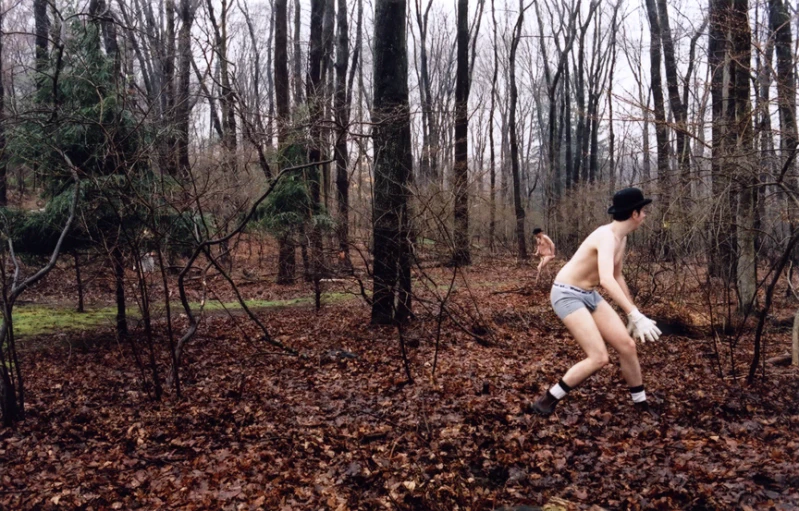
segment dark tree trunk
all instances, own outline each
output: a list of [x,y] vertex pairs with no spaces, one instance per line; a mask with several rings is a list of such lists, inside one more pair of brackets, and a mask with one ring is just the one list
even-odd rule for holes
[[489,235],[489,247],[493,252],[496,233],[496,165],[495,152],[494,129],[495,102],[497,78],[498,78],[498,56],[497,25],[495,13],[495,5],[494,0],[492,0],[493,40],[493,55],[494,59],[493,63],[489,123],[490,175],[490,191],[489,204],[490,212]]
[[420,92],[422,111],[422,149],[420,169],[420,175],[422,184],[438,183],[439,177],[438,160],[440,137],[437,116],[433,110],[427,39],[429,12],[434,1],[430,0],[422,13],[421,4],[417,2],[416,15],[420,38]]
[[510,143],[514,205],[516,221],[516,234],[519,258],[524,260],[528,258],[525,233],[525,212],[522,203],[517,135],[516,130],[516,112],[518,91],[516,86],[515,65],[516,54],[521,34],[524,17],[524,8],[520,0],[519,5],[519,16],[515,26],[511,45],[509,61],[510,95],[509,117]]
[[[374,46],[373,138],[375,151],[374,174],[373,238],[374,242],[374,287],[372,311],[372,323],[385,324],[394,322],[395,300],[398,284],[404,288],[411,283],[402,281],[409,277],[409,253],[408,210],[408,186],[412,165],[409,106],[407,79],[406,0],[377,0],[375,5]],[[400,298],[396,319],[402,319],[410,310],[410,297],[407,293]]]
[[658,178],[660,185],[660,191],[664,209],[668,207],[666,200],[671,184],[668,157],[668,135],[665,116],[665,108],[662,88],[661,65],[661,33],[659,19],[654,0],[646,0],[646,4],[650,28],[650,49],[651,87],[654,104],[655,126],[657,146],[657,158]]
[[274,78],[277,113],[278,150],[284,149],[287,143],[287,131],[290,115],[289,92],[287,33],[288,22],[287,17],[287,6],[288,0],[275,0],[275,19]]
[[4,74],[4,63],[3,30],[4,13],[0,10],[0,206],[7,206],[7,170],[6,147],[5,124],[5,92],[3,80]]
[[295,107],[299,106],[303,101],[302,63],[303,62],[301,40],[301,7],[300,0],[295,0],[294,5],[294,25],[293,48],[294,99]]
[[[322,126],[324,111],[324,91],[323,60],[325,53],[323,42],[323,32],[325,5],[326,0],[311,0],[311,15],[308,76],[306,80],[306,99],[308,104],[310,128],[309,132],[310,136],[308,153],[310,162],[319,162],[322,157]],[[312,226],[310,235],[311,257],[311,271],[313,280],[320,278],[322,263],[322,239],[320,229],[316,226]],[[309,222],[321,204],[321,175],[322,169],[317,165],[307,171],[308,186],[310,193],[312,204],[309,214]]]
[[568,59],[564,67],[564,120],[563,118],[565,152],[564,156],[565,166],[565,174],[566,188],[571,188],[574,181],[574,176],[573,171],[574,165],[572,153],[572,134],[571,111],[571,102],[570,81],[568,63]]
[[76,311],[80,313],[85,312],[84,305],[84,292],[80,269],[80,260],[79,255],[76,250],[73,255],[75,265],[75,269],[76,281],[78,293],[78,303]]
[[756,234],[755,230],[757,206],[756,197],[757,172],[752,152],[754,134],[751,120],[752,116],[750,95],[751,55],[751,30],[748,18],[749,0],[734,0],[732,12],[734,16],[731,20],[732,30],[732,53],[736,58],[732,59],[734,83],[732,91],[734,99],[736,135],[735,150],[736,171],[735,176],[739,189],[735,229],[737,248],[736,275],[739,303],[739,313],[743,315],[748,314],[750,307],[755,306],[757,289],[757,260],[755,248]]
[[467,265],[471,263],[469,234],[468,159],[468,113],[469,83],[469,49],[468,0],[458,0],[457,65],[455,112],[455,160],[453,172],[454,210],[454,245],[453,263],[457,266]]
[[730,232],[732,210],[731,205],[732,200],[729,191],[728,168],[730,156],[728,152],[728,132],[731,128],[728,124],[728,110],[725,106],[725,77],[728,73],[727,52],[727,33],[730,16],[730,0],[712,0],[710,4],[709,21],[710,19],[708,57],[711,75],[712,123],[712,154],[711,161],[712,193],[717,199],[718,209],[716,227],[712,234],[708,260],[710,274],[730,282],[733,256],[733,237]]
[[791,17],[787,7],[782,0],[769,0],[770,12],[769,20],[771,29],[774,33],[775,43],[777,75],[776,76],[781,139],[780,149],[782,159],[786,159],[799,142],[799,137],[797,133],[796,108],[796,80],[794,72],[793,45],[791,27]]
[[279,249],[278,272],[276,283],[280,285],[288,285],[294,282],[296,270],[296,251],[294,242],[291,235],[285,235],[279,237]]
[[190,99],[190,81],[192,61],[191,46],[191,28],[194,20],[195,14],[192,0],[180,0],[180,15],[181,25],[178,37],[178,85],[175,96],[175,120],[177,136],[176,145],[176,154],[178,169],[181,175],[185,176],[189,174],[190,166],[188,143],[189,139],[189,128],[191,108]]
[[41,87],[43,82],[47,78],[44,74],[48,64],[48,47],[50,24],[50,20],[47,12],[48,4],[47,0],[34,0],[33,8],[34,12],[35,36],[35,69],[37,73],[35,81],[37,89]]
[[684,195],[689,183],[688,178],[690,158],[690,146],[687,142],[686,107],[681,100],[678,83],[677,68],[674,45],[671,33],[667,4],[667,0],[657,0],[658,11],[668,92],[670,105],[675,121],[675,133],[680,181],[680,192],[679,201],[683,203]]
[[111,259],[115,277],[117,314],[116,315],[116,328],[118,336],[122,337],[127,335],[128,329],[126,314],[125,283],[125,271],[123,255],[120,248],[114,247],[111,253]]
[[163,42],[165,53],[162,60],[162,102],[164,107],[162,120],[167,134],[164,139],[163,157],[166,173],[171,176],[178,176],[179,170],[178,157],[180,138],[173,130],[173,124],[176,120],[175,73],[176,46],[175,21],[175,0],[167,0],[165,4],[166,31]]
[[338,127],[335,148],[338,221],[337,229],[340,259],[346,268],[351,268],[349,257],[349,184],[347,135],[350,115],[347,88],[349,49],[349,39],[346,0],[338,0],[338,36],[336,54],[336,79],[335,102],[335,114]]

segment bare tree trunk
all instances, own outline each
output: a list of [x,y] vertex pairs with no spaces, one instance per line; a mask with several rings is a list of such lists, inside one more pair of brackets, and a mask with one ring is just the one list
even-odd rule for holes
[[116,321],[116,327],[117,335],[121,337],[128,335],[128,328],[126,314],[125,283],[125,272],[123,255],[121,250],[117,245],[111,249],[111,259],[115,277],[116,301],[117,308]]
[[675,133],[680,181],[680,192],[679,201],[683,203],[684,195],[689,185],[688,179],[690,156],[690,146],[687,142],[686,136],[687,130],[687,120],[686,105],[681,101],[677,74],[677,67],[674,46],[671,33],[668,13],[667,0],[657,0],[662,45],[670,107],[675,120]]
[[668,136],[666,124],[664,102],[662,89],[661,66],[661,34],[660,23],[654,0],[646,0],[646,4],[650,27],[650,39],[651,89],[654,102],[655,127],[657,147],[657,159],[658,177],[664,212],[668,205],[668,199],[670,183],[670,177],[668,157]]
[[498,54],[497,25],[494,0],[492,0],[493,42],[493,66],[489,121],[490,171],[490,189],[489,206],[490,210],[489,237],[489,247],[493,253],[496,234],[496,165],[495,152],[494,129],[495,101],[497,92],[496,88],[498,73]]
[[48,63],[48,48],[50,21],[47,12],[48,3],[47,0],[34,0],[33,5],[35,29],[35,66],[36,74],[35,83],[38,90],[42,85],[43,81],[47,79],[45,73]]
[[519,15],[514,29],[509,58],[510,92],[509,120],[511,163],[512,167],[513,193],[516,222],[516,235],[518,247],[518,257],[523,260],[528,259],[525,232],[525,211],[522,204],[517,135],[516,130],[516,113],[518,92],[516,82],[515,60],[522,29],[524,17],[524,11],[523,0],[519,0]]
[[301,40],[301,7],[300,0],[294,0],[294,16],[293,57],[294,91],[294,102],[296,107],[303,103],[302,63],[303,62]]
[[[310,136],[308,153],[310,162],[317,162],[321,160],[322,154],[322,126],[324,111],[324,90],[323,61],[325,53],[323,42],[323,31],[325,4],[326,0],[311,0],[311,22],[310,31],[308,76],[306,80],[306,99],[308,104],[310,128],[309,132]],[[312,225],[310,234],[311,256],[311,276],[315,280],[320,278],[322,262],[322,243],[321,232],[318,226]],[[321,175],[322,169],[317,164],[308,171],[308,184],[312,204],[309,212],[309,221],[321,205]]]
[[335,147],[337,200],[338,212],[338,236],[340,259],[347,269],[351,268],[351,263],[349,259],[349,185],[347,136],[350,116],[349,95],[347,88],[349,49],[349,38],[346,0],[338,0],[338,37],[336,53],[336,77],[335,108],[336,122],[338,127]]
[[180,15],[181,25],[178,37],[178,85],[175,97],[175,120],[177,136],[176,148],[178,169],[181,176],[187,176],[190,170],[189,148],[188,150],[190,117],[191,112],[190,91],[192,58],[191,47],[191,30],[195,16],[195,9],[193,0],[180,0]]
[[4,75],[3,62],[4,64],[3,30],[4,12],[0,9],[0,207],[7,206],[7,163],[6,154],[5,115],[5,92],[3,80]]
[[275,28],[274,71],[275,93],[277,108],[277,122],[278,144],[279,150],[283,150],[288,142],[287,133],[290,119],[288,63],[287,40],[287,0],[275,0]]
[[[288,0],[275,0],[275,30],[274,67],[275,96],[277,105],[277,119],[278,151],[281,156],[290,144],[289,134],[290,122],[290,98],[288,67],[288,21],[287,16]],[[292,234],[287,234],[278,237],[279,250],[277,283],[282,285],[293,283],[296,269],[296,248]],[[282,160],[279,165],[283,166]]]
[[78,252],[74,251],[72,254],[74,259],[75,267],[76,282],[78,290],[78,303],[76,311],[79,313],[85,312],[84,305],[84,293],[83,284],[80,271],[80,260]]
[[757,173],[755,169],[752,154],[753,137],[751,104],[750,99],[751,47],[751,30],[748,19],[749,0],[733,0],[732,37],[733,65],[734,81],[733,92],[735,108],[735,122],[737,134],[736,149],[737,179],[740,190],[738,204],[736,227],[736,234],[738,253],[736,271],[740,314],[745,315],[755,305],[757,289],[757,262],[755,246],[756,238],[755,228],[757,207],[756,194]]
[[165,53],[162,63],[163,83],[163,100],[164,108],[162,121],[167,133],[165,140],[164,156],[166,173],[171,176],[178,176],[177,150],[176,146],[178,142],[172,128],[176,116],[175,107],[176,103],[175,90],[175,27],[175,0],[166,0],[165,8],[166,30],[164,45]]
[[[408,224],[407,214],[408,184],[412,166],[409,105],[407,80],[406,15],[406,0],[377,0],[375,4],[374,40],[374,61],[373,134],[375,158],[373,225],[374,253],[374,288],[372,310],[372,324],[386,324],[395,321],[395,296],[400,275],[405,269],[401,268],[403,253],[407,255],[402,245],[408,242],[409,233],[402,227]],[[408,309],[410,304],[401,297],[399,308]],[[400,320],[408,311],[397,310],[396,319]]]
[[796,109],[796,78],[794,73],[793,46],[791,27],[790,23],[791,17],[787,7],[782,0],[769,0],[770,14],[769,19],[770,27],[774,34],[777,63],[777,89],[781,139],[780,147],[782,160],[786,160],[788,156],[799,144],[799,136],[797,132]]
[[416,15],[420,36],[420,93],[423,118],[422,133],[423,138],[420,171],[421,180],[423,185],[439,182],[439,166],[438,157],[440,146],[440,137],[437,116],[433,109],[427,40],[429,12],[433,4],[433,0],[429,0],[423,12],[421,0],[416,0]]
[[457,266],[467,265],[471,263],[469,234],[468,161],[468,111],[469,85],[469,53],[468,0],[458,0],[457,57],[457,69],[455,115],[455,162],[453,172],[454,212],[454,243],[453,264]]

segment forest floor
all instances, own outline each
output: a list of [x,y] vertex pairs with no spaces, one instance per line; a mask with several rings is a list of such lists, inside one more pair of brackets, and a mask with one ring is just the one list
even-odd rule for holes
[[[21,340],[27,416],[15,429],[0,429],[0,510],[92,509],[283,510],[305,509],[486,510],[523,504],[560,509],[792,509],[799,507],[799,372],[796,367],[766,367],[766,376],[749,386],[744,379],[752,353],[750,334],[731,350],[725,338],[712,339],[693,312],[668,301],[652,301],[645,310],[668,327],[662,341],[638,346],[647,392],[662,414],[658,420],[636,414],[611,350],[611,364],[569,395],[550,419],[522,414],[523,405],[553,384],[582,353],[550,309],[547,285],[531,283],[531,267],[491,261],[469,267],[467,281],[456,278],[449,305],[454,319],[444,319],[438,336],[438,310],[417,303],[418,316],[402,332],[413,383],[406,380],[397,328],[369,326],[369,308],[357,295],[327,302],[318,312],[306,304],[258,309],[259,316],[274,338],[302,353],[295,357],[262,342],[260,331],[239,314],[208,313],[198,334],[187,346],[181,373],[182,399],[169,389],[159,403],[148,398],[129,343],[117,341],[109,328],[35,336]],[[305,283],[283,289],[263,283],[243,287],[247,300],[305,300],[313,292]],[[777,310],[765,331],[769,356],[788,352],[791,310]],[[68,287],[52,285],[63,274],[24,297],[35,303],[66,303]],[[444,268],[430,270],[437,294],[446,295],[452,272]],[[157,328],[160,368],[165,377],[168,358],[163,328]],[[186,321],[176,316],[175,328],[181,333]]]

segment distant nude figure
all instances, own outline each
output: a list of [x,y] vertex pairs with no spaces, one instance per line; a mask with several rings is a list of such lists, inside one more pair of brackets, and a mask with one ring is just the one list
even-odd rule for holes
[[537,242],[537,247],[534,256],[540,256],[541,258],[540,262],[537,268],[536,283],[540,277],[541,271],[548,262],[555,258],[555,246],[553,241],[545,234],[543,232],[541,228],[535,228],[533,231],[533,235]]
[[[155,269],[155,251],[150,251],[142,256],[139,262],[141,269],[143,273],[152,273]],[[132,268],[136,271],[136,265]]]

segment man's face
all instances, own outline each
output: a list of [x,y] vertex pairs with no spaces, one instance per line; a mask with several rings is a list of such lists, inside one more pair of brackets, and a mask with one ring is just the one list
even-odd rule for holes
[[645,208],[642,208],[642,209],[638,211],[634,211],[632,215],[632,218],[635,222],[636,227],[640,226],[643,222],[647,215]]

